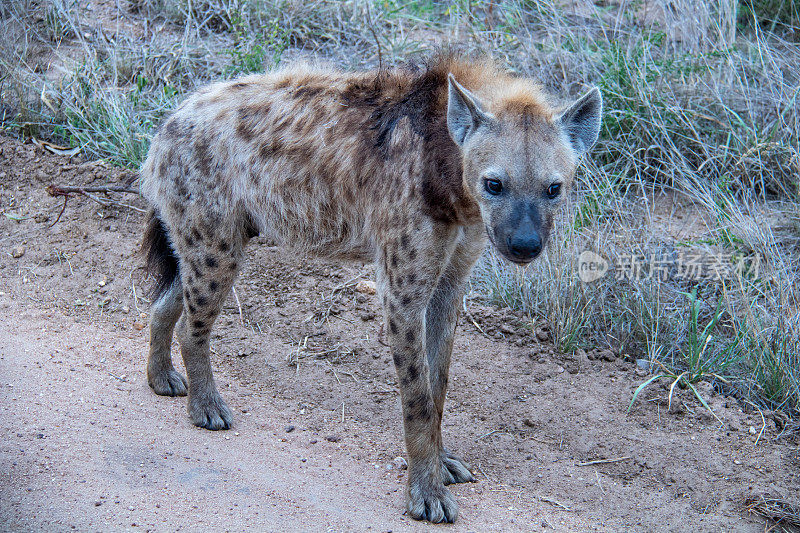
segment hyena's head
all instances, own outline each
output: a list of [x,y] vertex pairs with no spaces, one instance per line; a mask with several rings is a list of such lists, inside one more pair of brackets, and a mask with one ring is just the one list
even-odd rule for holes
[[538,99],[521,97],[495,103],[489,108],[449,75],[447,123],[450,134],[462,151],[464,184],[479,206],[489,238],[503,256],[516,263],[525,264],[537,257],[547,242],[554,214],[568,191],[579,158],[591,148],[599,135],[602,104],[600,92],[595,88],[563,111],[555,112]]

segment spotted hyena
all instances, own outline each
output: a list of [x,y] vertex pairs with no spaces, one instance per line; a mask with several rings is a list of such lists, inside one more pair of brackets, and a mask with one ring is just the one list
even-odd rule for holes
[[[444,446],[440,431],[454,334],[464,285],[487,240],[508,260],[524,265],[539,255],[548,238],[555,213],[570,186],[579,158],[595,143],[600,129],[601,95],[595,88],[567,108],[554,109],[534,82],[503,72],[490,63],[442,55],[421,66],[352,74],[304,65],[211,85],[193,94],[160,126],[141,171],[141,191],[152,207],[144,242],[149,266],[157,278],[147,373],[150,386],[158,395],[188,395],[188,411],[194,424],[213,430],[230,428],[233,416],[215,386],[209,356],[209,333],[240,268],[246,243],[259,233],[291,247],[297,253],[376,262],[377,286],[393,358],[399,378],[408,462],[407,509],[412,518],[451,523],[457,516],[457,502],[444,485],[475,480],[467,464]],[[169,351],[175,324],[189,383],[174,369]]]

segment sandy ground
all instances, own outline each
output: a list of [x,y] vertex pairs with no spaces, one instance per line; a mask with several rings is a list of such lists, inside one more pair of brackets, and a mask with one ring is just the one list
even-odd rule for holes
[[[478,482],[452,487],[462,510],[457,524],[443,527],[417,523],[402,515],[405,474],[396,458],[404,455],[398,391],[388,349],[380,341],[380,320],[375,297],[355,290],[356,281],[371,278],[370,266],[302,259],[263,243],[251,245],[248,264],[225,308],[212,337],[213,362],[221,392],[236,415],[234,429],[213,433],[190,425],[184,399],[158,397],[148,389],[144,373],[147,347],[147,288],[137,251],[143,216],[130,208],[100,205],[82,197],[71,198],[58,224],[63,199],[49,197],[44,188],[51,183],[93,185],[124,182],[133,176],[100,163],[64,159],[5,137],[0,142],[0,302],[0,530],[115,530],[316,530],[589,531],[764,531],[764,520],[745,511],[744,498],[763,494],[798,502],[800,455],[794,442],[778,439],[774,422],[707,388],[705,392],[721,424],[685,391],[679,391],[668,414],[664,387],[649,387],[629,415],[626,411],[633,389],[647,377],[624,355],[588,349],[588,357],[557,353],[541,328],[533,335],[529,326],[511,311],[491,308],[470,299],[468,308],[483,332],[464,320],[457,336],[444,428],[446,443],[472,463]],[[129,194],[118,199],[143,209],[141,200]]]

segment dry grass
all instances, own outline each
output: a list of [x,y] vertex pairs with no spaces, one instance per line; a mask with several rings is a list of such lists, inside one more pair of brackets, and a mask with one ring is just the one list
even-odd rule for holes
[[749,498],[745,503],[746,507],[749,512],[758,514],[775,523],[769,531],[778,531],[795,532],[800,531],[800,507],[783,500],[763,496],[757,497]]
[[[544,258],[524,271],[507,265],[488,252],[473,278],[473,288],[495,302],[520,309],[548,323],[560,350],[600,345],[649,361],[677,376],[690,371],[693,380],[710,379],[721,389],[766,408],[796,415],[800,401],[800,328],[798,268],[800,261],[800,106],[800,53],[797,3],[780,0],[612,2],[602,6],[587,1],[513,0],[498,2],[369,1],[163,0],[94,1],[92,10],[76,0],[12,0],[0,6],[0,111],[3,129],[22,136],[34,135],[81,147],[85,154],[134,168],[144,159],[153,127],[164,114],[196,86],[215,79],[266,69],[299,57],[317,58],[349,68],[394,64],[443,42],[455,42],[468,51],[485,51],[514,70],[539,78],[552,92],[566,98],[597,84],[603,91],[607,109],[601,140],[579,176],[577,189]],[[610,276],[585,284],[577,276],[579,253],[590,248],[615,265],[633,257],[661,260],[667,279]],[[727,267],[759,261],[757,269],[733,270],[721,278],[693,279],[678,274],[682,256],[701,253],[708,257],[724,255]]]

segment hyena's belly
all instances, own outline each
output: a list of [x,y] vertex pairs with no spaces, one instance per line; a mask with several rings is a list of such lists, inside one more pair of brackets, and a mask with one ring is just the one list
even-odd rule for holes
[[254,209],[259,214],[255,217],[263,234],[281,244],[304,252],[327,257],[360,260],[370,260],[374,258],[375,243],[369,228],[372,218],[364,213],[339,190],[322,183],[299,185],[296,181],[285,180],[271,184],[267,189],[267,194],[262,195]]

